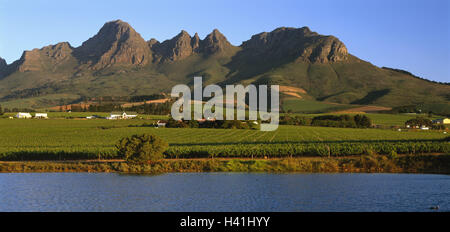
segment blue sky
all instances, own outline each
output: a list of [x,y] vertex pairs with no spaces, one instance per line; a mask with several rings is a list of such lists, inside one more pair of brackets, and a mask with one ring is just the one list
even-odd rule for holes
[[300,27],[307,26],[312,30],[324,35],[334,35],[346,44],[349,52],[376,65],[405,69],[417,75],[433,80],[450,82],[450,0],[364,0],[274,1],[261,0],[255,1],[234,0],[220,1],[132,1],[68,0],[64,1],[50,0],[21,1],[17,0],[0,0],[0,55],[10,63],[19,58],[24,50],[29,50],[64,41],[68,41],[75,47],[94,35],[106,21],[121,19],[129,23],[146,39],[155,38],[161,41],[171,38],[184,29],[192,35],[197,31],[202,39],[216,27],[235,45],[239,45],[254,34],[264,31],[271,31],[280,26]]

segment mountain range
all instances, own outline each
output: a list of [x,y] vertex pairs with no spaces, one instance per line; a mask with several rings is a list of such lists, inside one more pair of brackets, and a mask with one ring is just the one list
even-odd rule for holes
[[0,103],[19,99],[38,98],[45,99],[47,105],[56,105],[62,102],[81,100],[85,97],[145,95],[170,91],[175,84],[192,84],[193,76],[204,76],[204,84],[277,84],[302,90],[298,97],[333,103],[388,106],[390,107],[423,104],[450,104],[450,88],[448,84],[438,83],[417,77],[408,72],[390,68],[380,68],[349,53],[344,43],[334,36],[322,35],[312,31],[307,27],[298,28],[282,27],[269,32],[264,32],[254,35],[239,46],[233,46],[217,28],[201,40],[197,33],[192,36],[184,30],[171,39],[161,42],[154,39],[146,40],[127,23],[120,20],[105,23],[98,33],[78,47],[72,47],[68,42],[64,42],[29,51],[24,51],[20,59],[8,65],[5,60],[0,58]]

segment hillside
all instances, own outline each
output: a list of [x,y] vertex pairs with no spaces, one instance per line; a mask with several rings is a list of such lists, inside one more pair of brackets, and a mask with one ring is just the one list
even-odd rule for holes
[[[292,88],[303,89],[299,96],[309,100],[345,104],[392,106],[440,104],[450,109],[450,86],[418,78],[407,72],[401,72],[395,69],[379,68],[350,54],[344,44],[337,37],[321,35],[306,28],[278,28],[271,32],[264,32],[253,36],[239,46],[232,45],[220,31],[215,29],[202,40],[197,33],[191,37],[186,31],[182,31],[172,39],[160,42],[155,39],[146,40],[127,23],[120,20],[105,23],[98,33],[78,47],[72,47],[69,43],[65,42],[23,52],[20,59],[8,65],[0,57],[0,104],[15,102],[20,102],[24,99],[52,97],[52,101],[46,101],[48,106],[55,105],[59,102],[73,102],[84,97],[145,95],[169,91],[174,85],[182,83],[191,84],[193,76],[203,75],[206,84],[215,83],[222,85],[241,83],[278,84]],[[294,97],[292,91],[289,97]]]

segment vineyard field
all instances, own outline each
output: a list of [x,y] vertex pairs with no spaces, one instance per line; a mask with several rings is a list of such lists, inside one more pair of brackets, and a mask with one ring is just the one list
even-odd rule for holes
[[257,130],[243,129],[170,128],[136,127],[128,127],[132,125],[139,125],[151,121],[143,119],[123,120],[108,120],[96,119],[92,120],[58,119],[38,120],[0,119],[0,158],[7,159],[25,154],[37,159],[49,156],[62,159],[79,158],[115,158],[115,150],[114,146],[119,139],[135,134],[149,133],[157,135],[169,143],[170,147],[166,153],[168,157],[189,157],[240,156],[258,156],[339,155],[360,155],[368,149],[383,153],[388,153],[392,150],[400,153],[449,152],[449,143],[442,140],[448,135],[438,131],[401,131],[385,129],[368,129],[336,128],[301,126],[280,126],[278,130],[271,132],[265,132]]

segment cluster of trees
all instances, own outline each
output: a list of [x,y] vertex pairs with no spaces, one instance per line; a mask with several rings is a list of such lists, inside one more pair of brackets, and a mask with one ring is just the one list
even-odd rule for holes
[[310,125],[311,123],[311,118],[303,117],[304,116],[300,116],[282,115],[284,116],[280,116],[280,124],[283,125]]
[[337,127],[352,128],[366,128],[371,127],[372,123],[370,118],[364,115],[356,115],[352,117],[353,116],[347,115],[324,115],[322,116],[318,116],[313,118],[311,124],[313,126]]
[[259,122],[255,123],[257,121],[249,121],[227,120],[221,120],[209,121],[199,122],[195,120],[183,121],[179,121],[172,119],[168,119],[170,120],[166,123],[166,127],[171,128],[209,128],[232,129],[259,129]]
[[152,100],[163,99],[165,98],[165,95],[161,94],[153,94],[151,95],[147,95],[131,96],[128,101],[133,102],[140,102]]
[[83,96],[79,99],[82,101],[89,101],[101,104],[106,103],[113,103],[134,102],[139,102],[151,100],[162,99],[166,98],[166,96],[162,94],[152,94],[150,95],[146,95],[126,96],[110,96],[90,97]]
[[[101,112],[124,111],[133,111],[142,114],[165,115],[170,114],[171,108],[170,102],[165,103],[159,103],[145,104],[137,106],[129,107],[125,108],[120,105],[122,104],[114,104],[110,103],[102,104],[92,104],[87,107],[83,105],[78,104],[74,104],[70,105],[71,112]],[[61,106],[59,110],[62,112],[66,110]]]
[[317,116],[311,119],[306,117],[300,116],[295,116],[285,115],[280,117],[280,124],[285,125],[310,125],[314,126],[335,127],[360,128],[368,128],[372,126],[372,122],[370,118],[364,115],[357,115],[353,116],[347,115],[329,115]]
[[2,108],[0,105],[0,115],[3,115],[4,113],[11,112],[35,112],[35,110],[34,109],[24,108],[10,108],[12,109],[6,108]]
[[69,106],[71,107],[66,108],[62,106],[60,106],[59,111],[61,112],[65,111],[69,109],[73,112],[105,112],[118,111],[122,111],[124,110],[121,106],[120,104],[94,104],[87,106],[79,104],[73,104]]
[[413,119],[411,119],[405,122],[405,125],[408,125],[412,127],[419,127],[424,126],[431,127],[433,124],[431,120],[423,117],[417,117]]
[[433,123],[430,119],[422,117],[415,117],[417,118],[410,119],[405,122],[405,126],[416,127],[418,128],[423,126],[428,127],[432,129],[439,130],[446,130],[446,126],[442,124],[433,124]]
[[[427,113],[428,115],[428,117],[432,117],[434,113],[438,114],[442,114],[444,112],[434,112],[431,110],[423,110],[420,108],[425,108],[425,109],[427,108],[422,106],[416,105],[408,105],[406,106],[400,106],[392,108],[389,112],[388,110],[387,113],[397,114],[400,113],[414,113],[418,114]],[[444,113],[445,115],[445,112]]]

